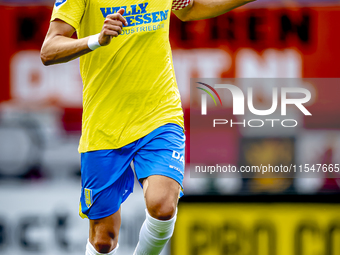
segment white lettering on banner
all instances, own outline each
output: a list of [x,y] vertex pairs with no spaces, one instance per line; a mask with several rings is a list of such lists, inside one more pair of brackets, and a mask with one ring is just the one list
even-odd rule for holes
[[300,53],[293,49],[283,49],[285,50],[269,49],[265,50],[261,55],[253,49],[241,49],[236,56],[236,77],[239,78],[302,78],[302,59]]
[[17,99],[24,102],[35,103],[42,103],[51,101],[65,107],[81,107],[82,101],[82,82],[79,71],[79,60],[75,60],[64,64],[60,64],[46,67],[41,63],[39,51],[35,51],[20,51],[14,55],[11,61],[11,95],[12,99]]

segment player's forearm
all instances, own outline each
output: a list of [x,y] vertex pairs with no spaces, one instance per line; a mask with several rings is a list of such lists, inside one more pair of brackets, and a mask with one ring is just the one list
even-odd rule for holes
[[218,16],[243,5],[257,0],[192,0],[193,2],[192,6],[191,7],[188,11],[178,15],[176,14],[183,21],[190,21],[195,20],[206,19]]
[[44,65],[51,65],[60,63],[64,63],[79,57],[91,51],[91,50],[88,46],[88,38],[76,39],[70,38],[63,36],[59,35],[45,41],[42,47],[41,52],[41,59]]

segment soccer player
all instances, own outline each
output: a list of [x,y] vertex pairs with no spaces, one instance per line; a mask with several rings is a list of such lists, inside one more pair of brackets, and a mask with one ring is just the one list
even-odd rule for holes
[[[137,178],[142,186],[147,209],[145,222],[141,228],[139,242],[134,253],[136,255],[150,255],[159,254],[172,235],[176,219],[178,198],[181,192],[184,170],[184,157],[185,139],[182,109],[173,66],[169,38],[169,24],[171,8],[182,21],[204,19],[217,16],[254,0],[56,0],[49,29],[41,50],[41,60],[46,65],[62,63],[80,57],[80,69],[83,82],[83,108],[82,135],[80,141],[82,188],[80,202],[80,215],[89,219],[90,223],[89,238],[86,248],[86,255],[115,254],[118,248],[118,237],[121,221],[120,206],[133,190],[134,176],[131,168],[133,164]],[[76,29],[78,39],[70,38]]]

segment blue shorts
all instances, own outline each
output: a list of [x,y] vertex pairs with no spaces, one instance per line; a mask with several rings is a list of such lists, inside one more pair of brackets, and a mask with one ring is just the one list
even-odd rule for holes
[[81,171],[82,187],[79,212],[81,217],[86,217],[90,219],[98,219],[106,217],[118,211],[121,205],[133,191],[134,181],[134,174],[130,164],[133,160],[134,170],[139,181],[152,175],[161,175],[169,177],[175,180],[182,186],[184,171],[184,162],[185,136],[183,130],[179,125],[173,124],[167,124],[154,130],[146,136],[123,147],[118,149],[93,151],[81,154]]

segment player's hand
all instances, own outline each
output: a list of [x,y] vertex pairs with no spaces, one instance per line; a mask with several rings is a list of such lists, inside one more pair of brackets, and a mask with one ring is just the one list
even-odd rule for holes
[[118,35],[122,33],[123,25],[123,23],[126,27],[128,24],[126,20],[122,15],[123,15],[125,10],[124,9],[120,9],[117,13],[108,15],[105,20],[104,23],[103,27],[98,39],[100,45],[103,46],[109,45],[113,37],[117,37]]

